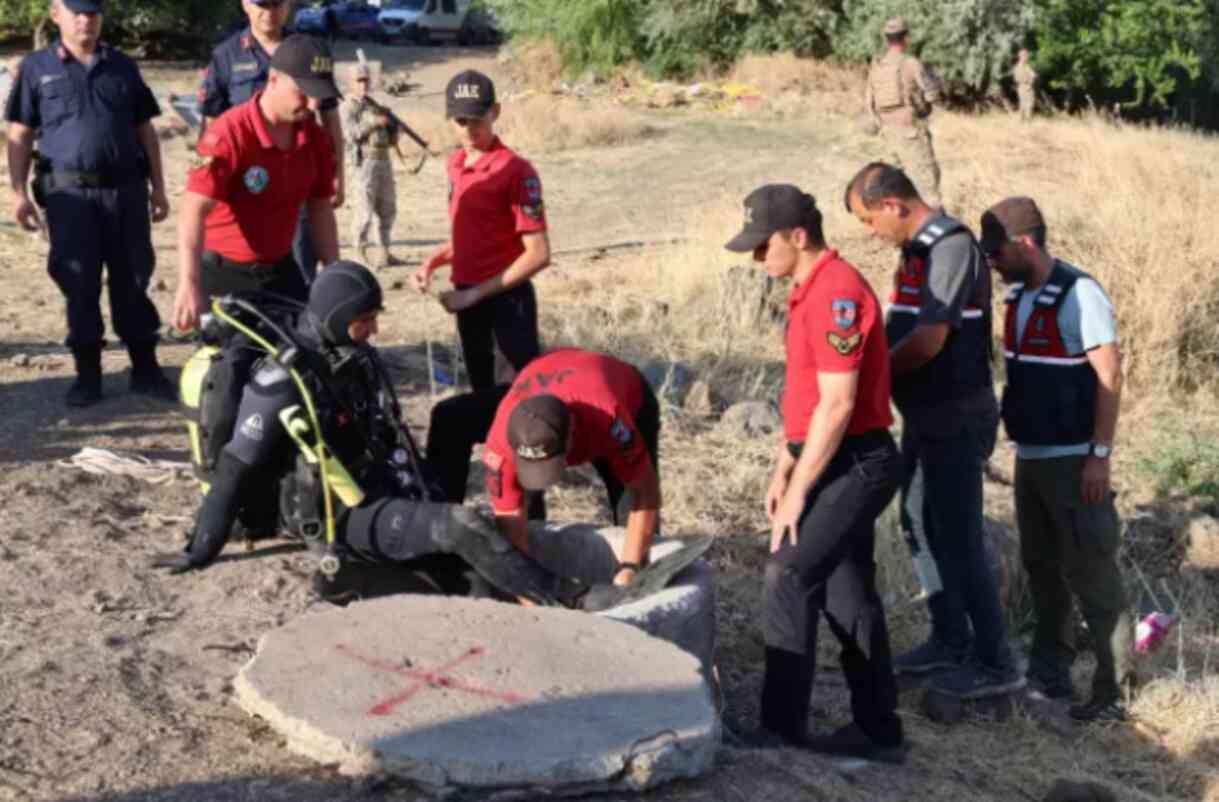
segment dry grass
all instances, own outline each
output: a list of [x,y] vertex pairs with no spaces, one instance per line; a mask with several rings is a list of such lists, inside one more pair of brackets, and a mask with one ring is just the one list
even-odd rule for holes
[[[657,129],[637,113],[601,99],[586,100],[542,95],[527,94],[503,100],[501,117],[496,126],[497,132],[508,145],[525,155],[538,154],[597,147],[614,147],[636,142],[656,134]],[[415,128],[435,147],[445,150],[456,148],[458,141],[449,123],[440,117],[428,117]]]

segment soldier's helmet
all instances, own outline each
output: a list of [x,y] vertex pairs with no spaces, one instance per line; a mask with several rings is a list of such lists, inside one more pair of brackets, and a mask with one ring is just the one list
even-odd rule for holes
[[903,17],[896,17],[888,19],[883,28],[883,34],[887,36],[893,36],[908,33],[908,25]]

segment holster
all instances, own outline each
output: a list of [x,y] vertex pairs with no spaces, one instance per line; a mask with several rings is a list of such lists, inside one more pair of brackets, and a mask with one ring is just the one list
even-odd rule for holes
[[34,163],[30,185],[30,194],[36,205],[41,208],[46,208],[47,192],[47,184],[46,180],[49,175],[50,165],[48,161],[35,154]]

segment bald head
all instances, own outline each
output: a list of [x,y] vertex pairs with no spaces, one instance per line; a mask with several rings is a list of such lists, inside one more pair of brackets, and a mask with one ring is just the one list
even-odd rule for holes
[[886,199],[906,202],[922,200],[919,193],[907,175],[899,168],[883,162],[873,162],[864,166],[848,183],[844,195],[844,205],[848,211],[852,211],[851,199],[854,195],[865,208],[875,209]]

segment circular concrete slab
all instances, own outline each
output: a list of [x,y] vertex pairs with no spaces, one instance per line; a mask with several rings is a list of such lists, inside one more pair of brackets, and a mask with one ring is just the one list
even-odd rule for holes
[[305,615],[263,637],[256,656],[242,669],[234,685],[240,705],[284,735],[290,749],[325,763],[338,763],[346,773],[381,773],[414,781],[437,793],[460,789],[532,790],[563,795],[615,789],[642,790],[674,778],[695,776],[710,768],[720,737],[720,724],[697,658],[634,627],[601,617],[567,610],[531,608],[480,600],[402,595]]

